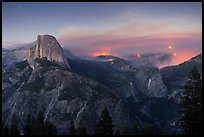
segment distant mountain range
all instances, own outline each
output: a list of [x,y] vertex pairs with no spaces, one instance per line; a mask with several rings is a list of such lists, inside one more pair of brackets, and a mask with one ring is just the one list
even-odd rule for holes
[[50,120],[58,129],[59,134],[68,134],[69,123],[72,119],[77,128],[80,121],[84,122],[89,134],[93,133],[95,125],[99,121],[100,113],[105,107],[109,110],[114,122],[115,128],[121,130],[127,127],[131,127],[136,123],[140,128],[147,125],[158,127],[167,132],[176,132],[175,122],[179,116],[177,112],[179,105],[179,101],[184,85],[189,73],[193,66],[197,67],[200,73],[202,73],[202,54],[199,55],[179,65],[166,67],[159,69],[150,65],[139,67],[135,66],[131,61],[114,56],[80,57],[73,55],[70,51],[62,49],[60,45],[54,37],[49,35],[39,35],[33,45],[12,50],[2,49],[2,56],[3,60],[2,71],[2,118],[4,126],[8,126],[13,113],[17,115],[19,123],[19,128],[23,133],[27,113],[35,117],[41,110],[44,114],[46,119]]

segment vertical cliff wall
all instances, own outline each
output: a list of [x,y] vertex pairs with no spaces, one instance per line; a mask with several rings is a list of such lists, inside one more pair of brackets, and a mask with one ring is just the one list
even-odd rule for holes
[[56,39],[56,38],[50,35],[38,35],[37,37],[37,41],[35,46],[31,48],[30,48],[29,52],[29,56],[28,60],[32,68],[34,68],[34,64],[33,63],[34,59],[39,58],[47,58],[47,60],[54,61],[58,62],[63,64],[69,68],[70,68],[65,56],[64,55],[62,48]]

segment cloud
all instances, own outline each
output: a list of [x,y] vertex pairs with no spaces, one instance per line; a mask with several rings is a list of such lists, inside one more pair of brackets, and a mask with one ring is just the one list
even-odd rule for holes
[[128,55],[124,57],[125,59],[130,61],[135,67],[144,67],[149,66],[153,67],[157,67],[161,68],[159,67],[167,65],[172,62],[173,56],[171,54],[165,53],[150,53],[148,54],[140,54],[132,55]]
[[[105,28],[101,27],[99,28],[88,26],[67,26],[61,29],[56,37],[62,47],[71,51],[73,54],[83,56],[94,56],[102,54],[109,54],[114,55],[119,57],[123,57],[126,55],[132,55],[141,54],[150,56],[150,53],[154,54],[152,57],[159,59],[159,64],[155,64],[157,65],[164,64],[168,62],[172,64],[179,63],[188,59],[200,52],[202,48],[202,30],[198,31],[197,27],[187,29],[183,29],[181,25],[185,24],[185,20],[181,19],[175,19],[177,20],[157,21],[140,20],[128,22],[124,24],[118,24],[110,28]],[[159,53],[171,54],[170,55],[176,54],[170,62],[167,58],[162,62],[162,58],[166,57]],[[15,41],[14,43],[9,43],[6,47],[16,47],[16,45],[26,45]],[[168,45],[172,45],[172,50],[168,49]],[[160,54],[160,58],[155,55],[156,54]]]
[[[66,27],[62,29],[57,37],[59,41],[63,48],[71,50],[74,54],[78,55],[87,56],[95,56],[101,54],[109,54],[117,56],[122,57],[133,54],[134,55],[138,53],[142,54],[159,53],[167,53],[171,55],[175,55],[172,61],[167,62],[172,64],[179,63],[193,57],[190,55],[195,55],[201,51],[202,47],[202,31],[199,31],[196,26],[192,28],[192,24],[187,30],[186,28],[188,24],[185,19],[174,19],[176,20],[156,21],[140,20],[128,22],[124,24],[117,25],[111,28],[97,28],[88,26],[84,27]],[[165,64],[166,58],[163,63],[161,58],[156,58],[161,61],[155,65]],[[168,49],[168,45],[172,45],[172,50]],[[181,27],[185,24],[185,29]],[[182,52],[185,51],[188,55]],[[159,57],[165,57],[164,55]],[[154,59],[156,56],[154,54]]]
[[7,49],[12,49],[24,47],[24,48],[29,47],[31,47],[35,45],[36,41],[35,41],[28,43],[24,43],[16,41],[12,41],[14,42],[8,42],[1,46]]

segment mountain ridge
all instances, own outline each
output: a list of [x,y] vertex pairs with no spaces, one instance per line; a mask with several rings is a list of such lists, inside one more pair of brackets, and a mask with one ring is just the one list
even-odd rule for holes
[[[28,55],[29,48],[21,49],[17,55],[16,54],[12,55],[18,59],[9,70],[5,70],[3,65],[2,96],[3,96],[2,109],[2,120],[7,127],[13,114],[16,114],[21,124],[19,125],[21,130],[23,131],[25,125],[26,115],[29,114],[36,117],[37,113],[41,111],[44,113],[46,120],[50,120],[57,128],[60,134],[68,134],[69,123],[72,119],[77,128],[80,120],[86,123],[86,127],[89,134],[93,133],[95,125],[100,117],[100,113],[104,107],[107,107],[114,121],[115,129],[123,129],[137,123],[140,129],[146,125],[153,126],[157,126],[163,130],[167,131],[171,131],[175,129],[175,125],[171,125],[170,123],[174,123],[179,116],[177,112],[179,107],[178,102],[175,101],[170,90],[168,81],[168,79],[172,74],[167,75],[163,73],[168,71],[154,67],[135,68],[129,61],[115,56],[103,56],[88,58],[76,57],[68,51],[60,58],[62,62],[58,63],[57,58],[52,58],[49,51],[44,52],[43,46],[47,47],[47,44],[52,43],[53,38],[48,36],[50,40],[43,42],[43,38],[38,37],[38,41],[32,50],[34,52],[31,57],[34,65],[35,65],[34,69],[31,68],[29,60],[26,60]],[[63,61],[64,55],[71,69],[61,65]],[[195,58],[189,63],[196,63],[200,65],[199,58]],[[16,56],[26,52],[21,56]],[[5,61],[5,65],[10,62]],[[60,50],[58,53],[62,55]],[[15,53],[14,51],[9,54]],[[58,47],[58,44],[54,42]]]

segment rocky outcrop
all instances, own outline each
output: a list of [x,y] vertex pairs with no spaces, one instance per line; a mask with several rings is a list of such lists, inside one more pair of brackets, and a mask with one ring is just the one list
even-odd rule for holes
[[167,89],[162,80],[162,75],[160,73],[158,68],[152,67],[145,67],[147,68],[139,69],[136,75],[136,82],[138,86],[138,87],[142,92],[150,97],[166,97],[167,93]]
[[8,69],[14,65],[19,62],[27,59],[28,57],[29,49],[27,48],[22,47],[20,48],[19,48],[11,50],[2,50],[2,66],[4,69]]
[[57,42],[56,38],[50,35],[38,35],[37,37],[37,41],[35,46],[29,49],[29,55],[28,60],[31,67],[34,68],[34,60],[37,58],[46,58],[47,60],[54,61],[58,62],[68,67],[69,69],[69,66],[65,56],[64,55],[62,48],[58,42]]

